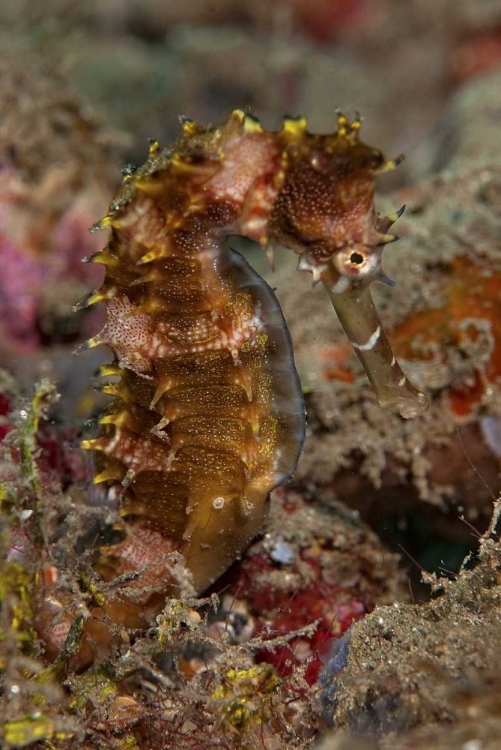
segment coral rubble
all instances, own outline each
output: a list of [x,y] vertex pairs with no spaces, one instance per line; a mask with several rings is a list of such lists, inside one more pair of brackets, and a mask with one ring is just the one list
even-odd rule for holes
[[379,607],[361,623],[352,627],[343,663],[328,663],[321,679],[324,685],[321,701],[327,723],[356,736],[377,741],[378,747],[439,748],[467,747],[469,743],[477,742],[477,747],[496,748],[501,730],[501,684],[499,676],[498,642],[501,635],[501,598],[499,589],[501,568],[501,545],[494,531],[501,506],[498,501],[491,527],[481,541],[477,565],[472,569],[462,569],[456,580],[429,577],[435,595],[430,602],[419,606],[395,604],[389,607]]
[[[317,652],[378,602],[392,601],[399,588],[398,558],[382,550],[377,537],[342,507],[328,509],[285,489],[274,498],[268,528],[212,595],[205,599],[170,598],[153,627],[145,629],[115,625],[116,639],[111,650],[88,638],[87,648],[94,648],[94,667],[85,671],[77,658],[87,623],[117,595],[118,582],[106,585],[92,570],[93,553],[119,518],[111,507],[84,499],[81,488],[85,471],[65,426],[46,423],[58,394],[48,382],[40,384],[31,401],[20,399],[12,380],[4,376],[1,391],[7,405],[3,419],[9,427],[1,443],[2,543],[1,595],[3,640],[0,644],[0,661],[4,672],[3,741],[6,747],[36,746],[66,749],[77,741],[88,750],[133,748],[168,747],[200,749],[209,738],[218,747],[264,748],[308,747],[320,726],[312,688],[319,668]],[[63,627],[63,645],[58,656],[44,647],[44,628]],[[135,599],[134,576],[122,576],[120,595]]]

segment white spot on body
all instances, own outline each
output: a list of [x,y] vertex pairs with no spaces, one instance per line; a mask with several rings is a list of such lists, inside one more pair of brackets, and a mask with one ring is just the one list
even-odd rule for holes
[[151,331],[150,326],[151,318],[146,314],[133,315],[135,308],[126,295],[114,297],[108,304],[106,323],[100,335],[101,341],[111,346],[117,355],[122,367],[128,367],[138,372],[146,372],[150,367],[149,358],[156,356],[165,340],[160,334]]
[[463,744],[461,750],[481,750],[484,746],[484,744],[482,740],[478,739],[473,739],[468,741]]
[[[167,337],[161,336],[151,337],[152,344],[150,348],[143,348],[144,357],[161,358],[176,356],[181,356],[188,353],[198,353],[212,350],[217,351],[225,348],[230,351],[236,363],[239,363],[238,351],[242,345],[264,329],[264,325],[259,307],[257,306],[252,317],[233,317],[229,320],[223,316],[219,315],[212,319],[213,325],[209,326],[207,320],[203,329],[196,330],[187,338],[171,341]],[[169,323],[158,326],[164,334],[169,330]],[[204,336],[204,339],[196,340],[197,335]]]
[[117,350],[117,353],[127,360],[132,359],[135,352],[145,344],[149,335],[148,315],[133,315],[134,306],[126,296],[116,297],[109,301],[107,311],[107,320],[103,332],[107,343]]
[[[232,141],[225,144],[224,157],[220,163],[220,167],[205,187],[215,199],[229,199],[238,204],[242,204],[251,188],[259,177],[269,169],[270,162],[275,156],[272,140],[261,137],[255,137],[251,134],[247,137],[239,135]],[[271,184],[267,190],[274,192]]]
[[302,255],[299,260],[297,266],[297,270],[311,271],[312,266],[311,265],[310,261],[307,257]]
[[159,532],[149,529],[138,527],[131,529],[129,528],[129,535],[116,549],[121,560],[134,568],[150,564],[158,561],[164,559],[165,555],[172,552],[172,544],[166,540],[164,536]]

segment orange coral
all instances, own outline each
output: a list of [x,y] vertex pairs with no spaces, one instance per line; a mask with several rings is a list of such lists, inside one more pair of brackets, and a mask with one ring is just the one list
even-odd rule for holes
[[474,373],[466,379],[452,383],[448,392],[452,410],[460,417],[469,413],[480,400],[488,383],[496,383],[501,375],[501,273],[492,267],[490,262],[461,255],[455,258],[442,277],[440,296],[444,301],[441,306],[413,312],[393,329],[391,338],[398,355],[408,360],[427,361],[438,355],[443,359],[447,350],[451,345],[462,350],[475,343],[480,333],[479,322],[487,326],[492,342],[490,355],[485,363],[474,363]]

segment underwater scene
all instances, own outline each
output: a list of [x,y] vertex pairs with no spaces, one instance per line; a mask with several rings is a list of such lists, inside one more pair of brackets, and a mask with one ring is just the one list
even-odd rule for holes
[[88,0],[3,0],[0,14],[0,748],[43,750],[497,750],[501,747],[501,132],[501,3],[491,0],[186,0]]

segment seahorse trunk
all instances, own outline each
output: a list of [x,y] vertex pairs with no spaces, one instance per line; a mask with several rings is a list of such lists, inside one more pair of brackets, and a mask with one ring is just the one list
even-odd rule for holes
[[[114,353],[114,364],[104,370],[116,378],[103,389],[115,397],[109,412],[101,419],[102,431],[98,438],[84,441],[83,447],[98,452],[99,474],[94,481],[123,486],[121,514],[130,530],[122,545],[109,548],[98,566],[107,579],[138,564],[130,545],[138,528],[154,535],[151,542],[161,553],[181,552],[196,592],[202,592],[239,556],[263,525],[270,490],[289,476],[297,462],[304,434],[304,405],[287,328],[274,293],[237,252],[230,251],[227,238],[241,210],[240,202],[262,170],[258,160],[230,158],[233,144],[236,151],[250,144],[240,137],[226,139],[227,160],[211,154],[221,140],[218,132],[204,135],[205,154],[184,153],[183,146],[191,145],[191,136],[182,141],[178,150],[157,155],[127,180],[105,223],[111,226],[111,239],[105,251],[92,260],[107,267],[103,289],[91,297],[91,303],[104,299],[107,304],[107,319],[103,330],[85,346],[108,345]],[[255,145],[266,164],[269,159],[269,144],[261,140]],[[168,594],[175,582],[162,581],[162,591]],[[142,549],[141,532],[137,537],[137,548]],[[243,193],[234,193],[237,180]]]
[[[152,143],[149,160],[137,170],[128,170],[121,190],[104,219],[94,228],[111,227],[109,246],[90,261],[103,264],[107,272],[103,288],[86,299],[83,305],[107,302],[106,327],[82,348],[106,344],[114,352],[114,364],[103,371],[119,379],[103,388],[116,397],[98,438],[82,442],[84,447],[98,452],[101,471],[94,481],[123,485],[122,515],[131,529],[143,529],[165,541],[159,550],[181,552],[193,579],[196,592],[201,592],[241,554],[263,523],[269,490],[289,477],[296,464],[304,434],[304,408],[287,329],[273,292],[227,244],[228,234],[237,232],[260,242],[265,247],[277,241],[301,254],[300,265],[325,282],[336,309],[383,407],[395,408],[405,417],[415,416],[425,408],[426,399],[411,386],[396,363],[376,314],[367,286],[381,275],[382,246],[393,238],[385,233],[396,217],[377,218],[374,209],[374,176],[397,165],[358,140],[359,121],[350,123],[340,114],[336,133],[324,136],[307,133],[305,119],[286,119],[280,132],[266,132],[252,116],[236,110],[222,127],[204,129],[183,119],[183,137],[169,150]],[[128,538],[123,549],[112,548],[124,565],[132,568],[136,561]]]

